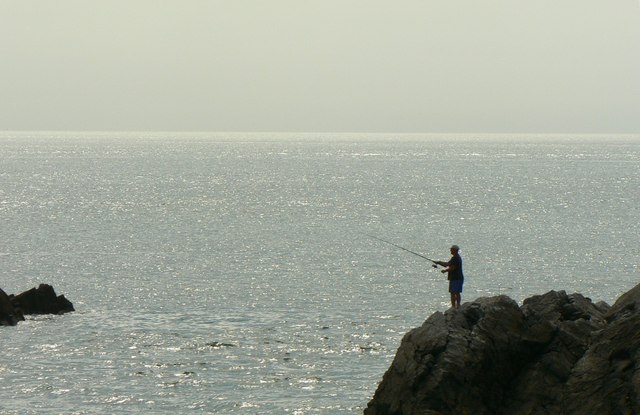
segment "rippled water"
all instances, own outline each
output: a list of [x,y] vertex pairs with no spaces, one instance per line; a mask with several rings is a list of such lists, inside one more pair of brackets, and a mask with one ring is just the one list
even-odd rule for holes
[[76,313],[31,318],[15,327],[0,327],[0,413],[17,414],[215,413],[228,414],[361,414],[390,362],[403,334],[434,312],[449,307],[444,277],[417,257],[367,236],[378,236],[431,257],[446,260],[450,243],[461,245],[466,278],[463,302],[487,295],[506,294],[518,300],[553,289],[577,292],[610,303],[638,282],[640,198],[640,141],[638,137],[552,136],[406,136],[242,134],[0,134],[0,214],[4,229],[0,244],[1,288],[14,294],[46,281],[75,304]]

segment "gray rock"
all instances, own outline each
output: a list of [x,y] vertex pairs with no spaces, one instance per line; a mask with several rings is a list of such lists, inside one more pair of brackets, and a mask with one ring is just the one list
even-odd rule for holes
[[601,302],[596,304],[580,294],[567,295],[564,291],[554,291],[525,300],[521,308],[507,296],[483,298],[462,305],[460,309],[434,313],[421,327],[411,330],[403,339],[394,360],[365,411],[364,415],[475,415],[636,414],[640,414],[640,285],[624,295],[611,307]]

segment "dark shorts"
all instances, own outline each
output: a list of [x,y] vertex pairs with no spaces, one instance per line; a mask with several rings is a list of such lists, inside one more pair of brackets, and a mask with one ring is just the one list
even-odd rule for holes
[[463,288],[463,284],[464,280],[450,280],[449,283],[449,292],[452,293],[461,293]]

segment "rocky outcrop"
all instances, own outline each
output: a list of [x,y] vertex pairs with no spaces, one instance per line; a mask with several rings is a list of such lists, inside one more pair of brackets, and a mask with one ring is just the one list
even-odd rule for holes
[[460,309],[434,313],[419,327],[406,334],[391,365],[365,411],[364,415],[479,415],[640,414],[640,285],[623,295],[611,308],[604,303],[595,304],[580,294],[567,295],[564,291],[554,291],[525,300],[521,306],[507,296],[484,298],[462,305]]
[[59,314],[74,311],[73,304],[62,295],[57,296],[52,286],[45,284],[40,284],[37,288],[33,288],[17,295],[7,295],[4,291],[0,289],[0,325],[15,325],[20,321],[24,321],[24,315],[35,314]]
[[22,313],[18,310],[16,310],[11,301],[11,297],[6,294],[1,288],[0,291],[0,325],[16,325],[19,321],[23,321],[24,317]]

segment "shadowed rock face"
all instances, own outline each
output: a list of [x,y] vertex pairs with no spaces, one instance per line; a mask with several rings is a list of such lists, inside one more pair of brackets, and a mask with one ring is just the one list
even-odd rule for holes
[[11,298],[0,288],[0,325],[16,325],[20,321],[24,321],[24,316],[20,311],[15,309],[11,301]]
[[624,295],[611,307],[603,303],[596,304],[579,294],[568,295],[562,291],[532,297],[524,301],[521,307],[509,297],[501,296],[480,299],[444,313],[437,312],[427,319],[421,327],[411,330],[403,339],[394,360],[365,411],[364,415],[419,415],[472,414],[476,415],[611,414],[640,414],[640,285]]
[[66,299],[63,295],[57,296],[53,288],[49,285],[45,284],[40,284],[38,288],[34,288],[17,295],[7,295],[4,291],[0,289],[0,325],[15,325],[20,321],[24,321],[24,315],[33,314],[61,314],[75,310],[72,303]]

